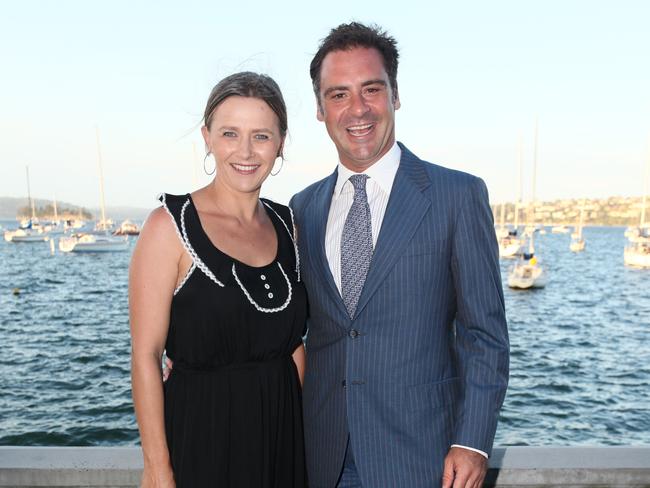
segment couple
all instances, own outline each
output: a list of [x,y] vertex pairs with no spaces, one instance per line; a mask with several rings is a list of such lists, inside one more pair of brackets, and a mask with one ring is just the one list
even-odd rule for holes
[[[317,111],[338,151],[339,163],[333,174],[293,196],[290,208],[259,198],[260,188],[282,153],[287,127],[286,109],[278,86],[267,76],[241,72],[224,79],[213,89],[205,109],[203,135],[216,164],[216,177],[208,186],[185,196],[162,195],[162,206],[150,215],[135,249],[130,274],[133,391],[145,462],[143,486],[292,488],[309,486],[313,488],[481,487],[508,378],[508,341],[496,242],[486,188],[481,179],[424,162],[395,140],[395,112],[400,106],[396,80],[398,57],[395,40],[380,29],[353,22],[334,28],[322,42],[309,68],[317,101]],[[163,349],[173,361],[172,372],[163,386],[160,368]]]

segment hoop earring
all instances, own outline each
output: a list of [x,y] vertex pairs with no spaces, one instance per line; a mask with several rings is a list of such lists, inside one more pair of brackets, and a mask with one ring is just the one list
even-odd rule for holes
[[208,157],[212,154],[210,151],[208,151],[205,156],[203,162],[203,168],[206,175],[210,176],[215,173],[216,169],[216,159],[214,169],[210,172],[207,171],[206,165],[206,161]]
[[284,159],[285,158],[281,157],[281,164],[280,169],[276,172],[274,174],[272,170],[271,174],[270,172],[271,176],[277,176],[281,171],[283,167]]

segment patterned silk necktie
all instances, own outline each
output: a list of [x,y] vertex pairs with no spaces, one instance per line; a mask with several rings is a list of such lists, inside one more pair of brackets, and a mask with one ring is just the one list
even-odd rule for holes
[[366,190],[366,182],[369,176],[362,174],[357,174],[350,177],[349,180],[354,188],[353,202],[344,224],[341,241],[341,294],[345,305],[351,318],[354,317],[358,301],[366,279],[373,252],[373,246],[370,208],[368,202]]

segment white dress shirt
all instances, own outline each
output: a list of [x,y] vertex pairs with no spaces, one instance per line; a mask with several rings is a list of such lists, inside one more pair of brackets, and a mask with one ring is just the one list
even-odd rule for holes
[[[353,202],[354,190],[349,178],[356,173],[349,169],[339,162],[337,180],[332,197],[327,223],[325,241],[326,254],[331,272],[339,292],[341,292],[341,240],[344,224]],[[370,208],[373,250],[376,244],[401,156],[401,150],[395,142],[390,150],[379,160],[368,168],[362,173],[369,177],[366,183],[366,191]]]
[[[356,173],[349,169],[339,162],[337,169],[337,181],[333,193],[328,216],[325,239],[325,247],[328,263],[337,288],[341,293],[341,240],[344,224],[353,202],[354,190],[349,178]],[[367,175],[366,191],[370,209],[373,249],[376,245],[395,177],[398,169],[401,156],[401,150],[395,142],[389,151],[380,159],[362,173]],[[455,444],[450,447],[459,447],[476,452],[487,458],[487,453],[470,447]]]

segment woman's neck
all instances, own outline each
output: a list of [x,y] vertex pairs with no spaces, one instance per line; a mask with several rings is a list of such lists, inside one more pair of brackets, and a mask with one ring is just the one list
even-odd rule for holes
[[249,193],[239,192],[222,184],[215,178],[212,183],[204,188],[207,200],[216,212],[235,218],[243,223],[255,220],[260,209],[259,200],[260,189]]

